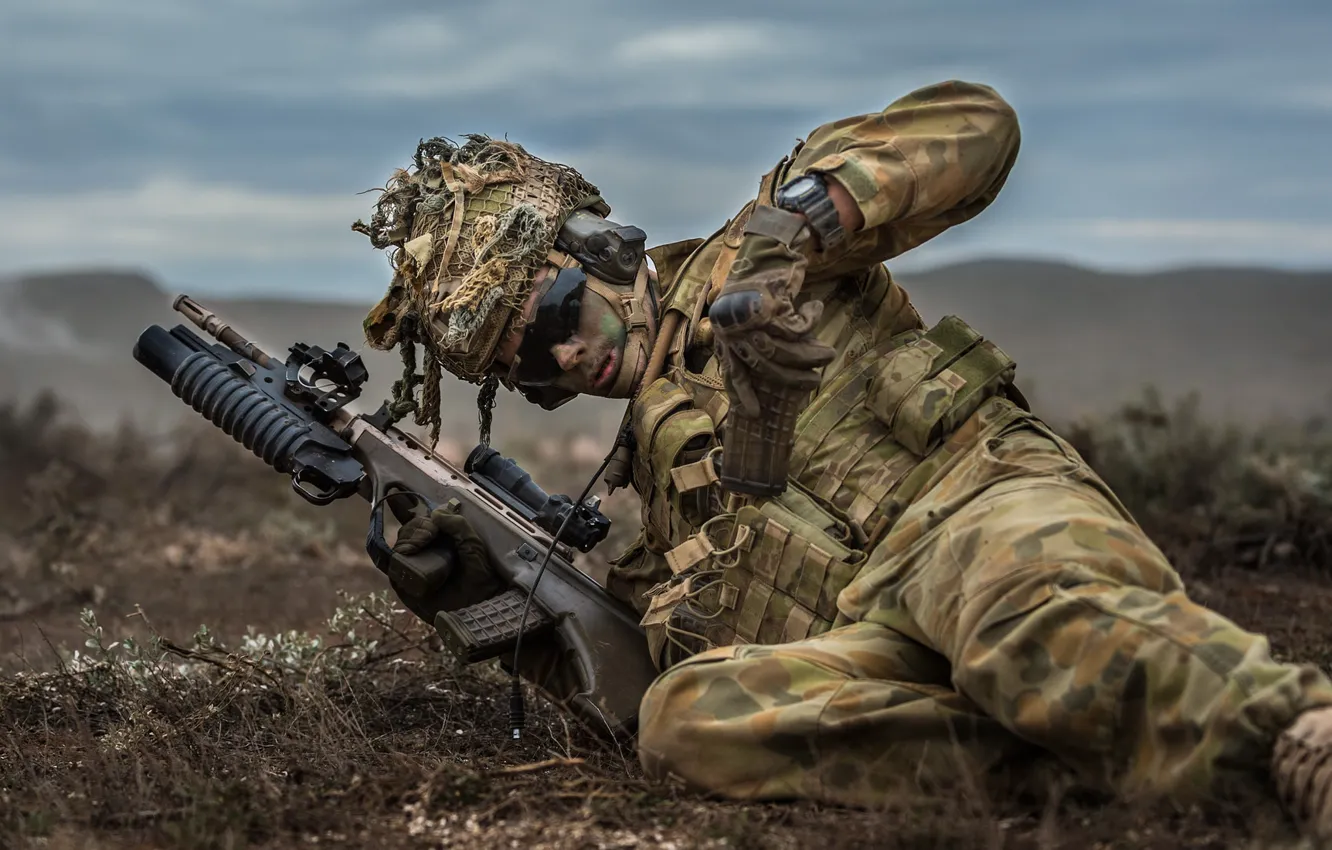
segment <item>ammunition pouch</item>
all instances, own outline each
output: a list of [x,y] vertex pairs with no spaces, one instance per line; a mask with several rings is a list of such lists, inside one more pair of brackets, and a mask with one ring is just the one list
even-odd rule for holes
[[668,378],[660,378],[642,389],[633,407],[630,423],[636,444],[631,467],[634,486],[643,504],[643,529],[638,539],[611,564],[606,586],[615,596],[643,613],[649,603],[644,593],[670,577],[663,555],[720,511],[721,493],[713,460],[717,443],[712,416],[696,406],[692,395]]
[[863,531],[793,485],[777,498],[756,506],[745,506],[736,515],[738,549],[733,566],[727,567],[722,576],[723,585],[736,587],[732,617],[735,637],[739,642],[769,644],[800,640],[830,629],[837,617],[837,596],[856,574],[865,558]]
[[665,556],[674,577],[649,590],[650,603],[642,622],[654,660],[663,668],[703,648],[739,643],[771,644],[800,640],[829,630],[837,618],[837,595],[851,581],[865,559],[865,536],[860,527],[793,484],[778,497],[742,507],[736,514],[719,514]]
[[956,316],[948,316],[922,334],[916,339],[887,353],[872,375],[865,405],[891,430],[895,440],[918,457],[924,458],[931,453],[987,400],[1002,393],[1012,382],[1017,365],[1010,357]]
[[633,469],[635,487],[648,510],[645,519],[648,547],[663,551],[680,542],[715,513],[720,505],[720,489],[710,463],[700,463],[717,444],[713,421],[706,411],[695,408],[692,394],[664,376],[642,390],[635,405],[632,427],[637,448],[634,454]]

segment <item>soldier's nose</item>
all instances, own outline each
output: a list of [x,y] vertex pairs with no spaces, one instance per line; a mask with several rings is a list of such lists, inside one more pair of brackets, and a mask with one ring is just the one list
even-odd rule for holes
[[586,346],[582,340],[577,337],[573,337],[567,341],[553,346],[552,352],[559,366],[565,371],[573,371],[583,358],[586,352]]

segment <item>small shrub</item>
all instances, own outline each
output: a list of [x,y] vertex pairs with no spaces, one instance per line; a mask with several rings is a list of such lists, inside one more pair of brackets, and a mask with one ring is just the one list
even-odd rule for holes
[[1070,441],[1091,464],[1182,572],[1205,576],[1230,565],[1269,569],[1284,567],[1326,573],[1332,570],[1332,433],[1316,420],[1302,427],[1280,424],[1244,431],[1233,425],[1214,424],[1201,414],[1196,394],[1167,405],[1155,391],[1147,390],[1142,399],[1101,420],[1080,422],[1063,429]]

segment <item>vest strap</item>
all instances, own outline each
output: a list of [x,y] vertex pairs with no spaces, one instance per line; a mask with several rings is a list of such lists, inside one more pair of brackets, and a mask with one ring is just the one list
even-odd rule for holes
[[686,493],[718,483],[720,479],[715,467],[712,455],[709,455],[696,462],[673,468],[670,472],[672,482],[676,490],[681,493]]
[[673,574],[678,575],[707,560],[716,550],[707,535],[700,532],[691,536],[682,543],[666,553],[666,560]]

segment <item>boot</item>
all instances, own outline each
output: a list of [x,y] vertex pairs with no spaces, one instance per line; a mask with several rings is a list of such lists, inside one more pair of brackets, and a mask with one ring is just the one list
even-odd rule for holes
[[1279,736],[1274,749],[1271,771],[1281,802],[1306,834],[1320,842],[1319,847],[1332,843],[1332,705],[1305,711]]

